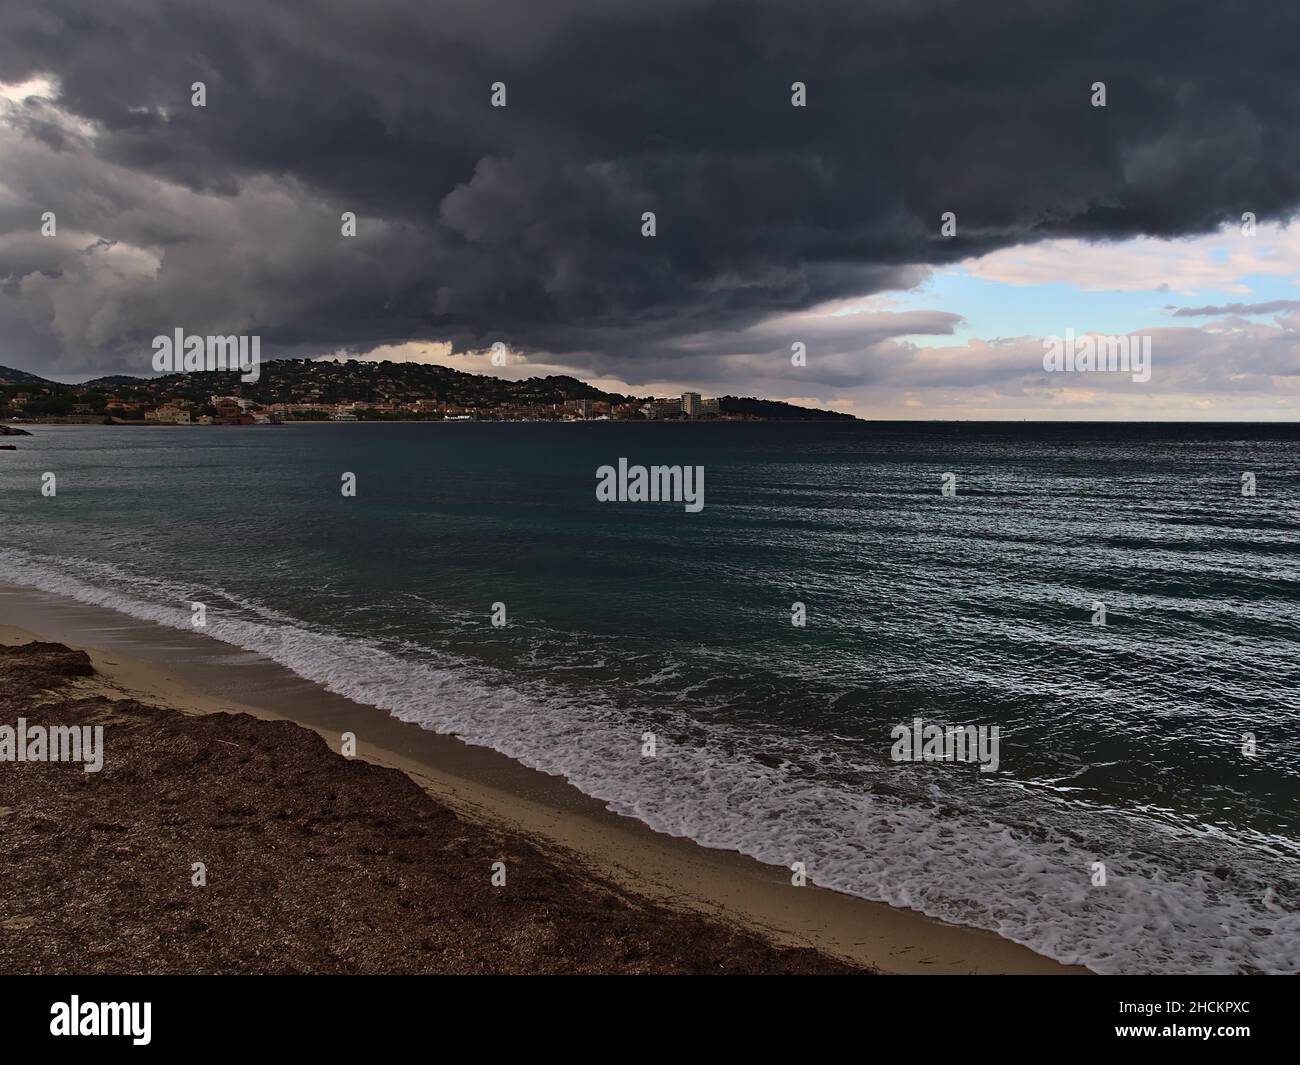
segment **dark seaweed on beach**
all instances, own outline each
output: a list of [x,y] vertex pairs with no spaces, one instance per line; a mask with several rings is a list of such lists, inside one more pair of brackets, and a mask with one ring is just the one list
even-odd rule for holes
[[[78,681],[95,673],[86,653],[48,642],[0,648],[0,724],[20,717],[51,724],[104,726],[105,766],[95,774],[71,763],[0,763],[0,973],[846,973],[860,970],[810,949],[779,946],[726,922],[649,902],[588,871],[571,856],[466,820],[437,802],[401,771],[339,757],[316,733],[289,722],[269,722],[238,713],[194,716],[89,692]],[[489,883],[494,862],[506,863],[506,886]],[[206,887],[191,884],[196,861],[206,866]]]

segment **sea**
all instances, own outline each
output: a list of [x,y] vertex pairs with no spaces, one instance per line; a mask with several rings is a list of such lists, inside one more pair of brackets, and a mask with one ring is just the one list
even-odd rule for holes
[[[1300,425],[809,422],[645,424],[610,422],[151,427],[37,426],[0,457],[0,581],[110,608],[252,651],[361,704],[541,768],[659,831],[805,872],[810,883],[996,933],[1051,957],[1106,973],[1300,972]],[[599,467],[632,464],[702,467],[705,504],[598,500]],[[922,723],[999,730],[996,772],[969,761],[895,761],[895,729]]]

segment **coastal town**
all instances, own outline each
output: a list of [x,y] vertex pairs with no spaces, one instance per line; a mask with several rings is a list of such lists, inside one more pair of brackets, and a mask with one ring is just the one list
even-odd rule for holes
[[265,425],[298,422],[504,421],[651,421],[809,419],[841,418],[846,416],[769,400],[732,397],[707,397],[692,391],[669,397],[640,397],[607,392],[568,376],[537,377],[514,381],[427,364],[344,360],[283,359],[266,362],[260,380],[246,383],[234,372],[177,373],[151,378],[112,376],[69,385],[0,367],[0,421],[11,423],[147,425]]

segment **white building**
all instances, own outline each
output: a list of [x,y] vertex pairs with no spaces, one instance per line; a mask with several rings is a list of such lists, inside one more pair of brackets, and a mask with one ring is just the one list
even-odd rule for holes
[[144,421],[159,424],[191,424],[191,416],[188,410],[173,404],[164,404],[156,409],[145,413]]

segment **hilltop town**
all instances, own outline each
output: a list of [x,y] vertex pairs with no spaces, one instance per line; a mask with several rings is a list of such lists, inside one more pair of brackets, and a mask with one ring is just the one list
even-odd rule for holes
[[807,420],[848,419],[848,415],[800,407],[778,401],[733,397],[707,398],[691,391],[675,397],[639,397],[606,392],[570,376],[534,377],[516,382],[429,364],[344,360],[277,359],[262,363],[260,380],[244,383],[237,372],[176,373],[148,379],[125,376],[104,377],[78,384],[63,384],[0,366],[0,418],[7,422],[114,424],[249,425],[309,421],[429,421],[452,420],[534,421],[591,420]]

